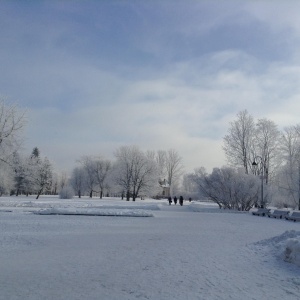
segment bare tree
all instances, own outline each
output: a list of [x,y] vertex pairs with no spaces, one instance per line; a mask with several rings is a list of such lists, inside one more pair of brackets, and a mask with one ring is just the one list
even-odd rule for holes
[[98,184],[100,191],[100,199],[102,199],[105,186],[106,186],[106,180],[110,170],[111,170],[112,166],[111,161],[100,158],[96,158],[94,162],[94,168],[96,183]]
[[268,184],[270,178],[275,174],[276,170],[280,165],[280,149],[279,145],[280,141],[280,133],[278,129],[276,124],[272,121],[264,118],[265,119],[259,119],[256,125],[255,138],[255,155],[261,158],[262,165],[263,171],[262,169],[262,174],[264,174],[265,183]]
[[119,185],[121,189],[125,191],[127,202],[132,197],[134,202],[138,196],[140,192],[146,193],[157,184],[158,180],[157,175],[157,167],[153,157],[142,152],[138,147],[134,146],[123,146],[118,149],[115,153],[117,159],[114,172],[115,176],[115,182]]
[[283,164],[276,176],[279,195],[275,205],[281,206],[285,206],[298,207],[300,210],[300,125],[286,127],[281,135],[280,144],[280,148],[282,160]]
[[95,167],[94,161],[93,157],[89,156],[83,156],[79,161],[82,165],[83,168],[85,172],[85,185],[89,192],[89,197],[91,198],[93,197],[93,193],[95,190],[96,186]]
[[33,172],[34,184],[37,194],[36,199],[38,199],[41,194],[46,190],[50,188],[52,181],[52,166],[50,162],[46,156],[43,160],[40,159],[38,163],[34,166]]
[[19,148],[21,141],[21,134],[26,122],[25,121],[25,113],[20,111],[16,105],[10,105],[6,104],[4,100],[0,98],[0,160],[8,164],[12,158],[12,154]]
[[173,149],[171,149],[166,152],[166,170],[167,180],[169,184],[171,192],[171,194],[173,190],[175,185],[179,179],[183,172],[182,157],[180,157],[177,151]]
[[253,148],[253,143],[256,129],[253,117],[249,114],[247,110],[243,110],[237,114],[237,119],[229,124],[228,134],[224,138],[224,144],[223,149],[225,153],[227,159],[230,164],[235,167],[240,166],[244,168],[247,175],[252,168],[253,156],[254,149]]
[[125,193],[126,195],[126,200],[129,201],[131,192],[131,186],[133,170],[133,163],[132,152],[134,152],[136,147],[133,147],[123,146],[119,148],[115,151],[115,156],[117,160],[114,166],[114,170],[113,175],[115,183],[122,189],[122,194]]
[[64,188],[68,183],[68,177],[66,172],[65,171],[61,172],[61,173],[59,177],[59,186],[60,190],[64,189]]
[[73,171],[70,180],[70,182],[74,190],[77,194],[80,199],[83,193],[84,193],[85,185],[85,172],[83,167],[75,167]]
[[16,175],[13,171],[13,170],[10,166],[3,162],[0,162],[0,196],[4,195],[5,194],[9,194],[12,189],[13,189],[15,180],[14,181]]
[[158,167],[158,171],[159,179],[162,180],[166,179],[166,158],[167,154],[165,150],[158,150],[156,154],[156,162]]

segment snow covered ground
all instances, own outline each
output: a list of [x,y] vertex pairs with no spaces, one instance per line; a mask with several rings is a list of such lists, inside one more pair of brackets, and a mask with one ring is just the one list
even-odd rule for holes
[[300,299],[300,259],[299,255],[300,223],[254,216],[249,213],[229,213],[207,203],[193,203],[185,202],[183,207],[171,205],[167,205],[166,201],[150,200],[128,202],[115,199],[83,199],[63,200],[52,197],[44,197],[39,199],[16,197],[1,197],[0,202],[0,299],[7,300],[50,300],[148,299],[237,299]]

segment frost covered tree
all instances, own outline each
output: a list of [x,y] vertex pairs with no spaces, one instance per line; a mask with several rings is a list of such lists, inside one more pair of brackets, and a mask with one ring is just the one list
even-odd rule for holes
[[94,158],[91,156],[83,156],[79,161],[81,164],[83,168],[85,176],[84,175],[85,182],[85,186],[89,194],[89,197],[92,198],[93,196],[93,192],[95,192],[97,183],[95,175],[95,167]]
[[101,199],[104,193],[104,189],[107,188],[108,183],[107,181],[108,175],[112,167],[110,160],[103,159],[102,157],[92,156],[83,156],[79,161],[81,164],[81,168],[74,169],[72,176],[72,186],[76,192],[77,190],[79,198],[82,194],[82,189],[88,190],[90,198],[92,198],[94,192],[99,192]]
[[12,168],[7,164],[3,162],[0,162],[0,196],[9,194],[12,189],[13,191],[14,185],[14,179],[15,175]]
[[143,152],[136,146],[124,146],[117,149],[115,153],[116,160],[113,173],[115,183],[119,186],[121,190],[125,192],[127,201],[129,201],[131,196],[134,202],[140,193],[149,193],[153,188],[157,186],[158,182],[157,171],[157,166],[154,160]]
[[274,204],[279,207],[291,207],[300,209],[300,131],[298,125],[296,126],[292,126],[285,128],[281,134],[281,138],[279,144],[282,164],[278,171],[276,175],[276,184],[278,188],[278,193],[275,198]]
[[28,157],[18,153],[19,152],[14,152],[13,155],[10,165],[14,173],[14,186],[13,191],[17,197],[20,194],[26,194],[27,197],[29,193],[33,192],[34,186],[33,188],[34,182],[34,165],[32,156]]
[[175,186],[178,182],[183,171],[182,157],[180,156],[176,150],[172,149],[171,149],[166,152],[166,162],[165,164],[167,180],[169,184],[171,193],[174,191]]
[[97,186],[98,185],[100,192],[100,199],[102,199],[105,187],[106,187],[107,183],[107,179],[110,171],[111,171],[112,165],[110,160],[107,160],[100,157],[94,159],[94,173],[96,181]]
[[62,190],[66,185],[67,187],[68,181],[68,177],[66,172],[64,171],[60,173],[58,184],[59,186],[59,190]]
[[199,190],[194,180],[194,174],[190,173],[188,174],[184,174],[182,180],[182,186],[180,192],[185,199],[191,198],[193,199],[197,199],[201,198],[202,194],[198,192],[200,191]]
[[25,113],[20,111],[17,106],[12,104],[8,104],[2,99],[0,99],[0,161],[7,163],[10,163],[14,152],[19,149],[21,142],[22,133],[26,122],[25,117]]
[[166,179],[167,175],[166,164],[166,158],[167,154],[165,150],[158,150],[155,157],[156,163],[157,163],[158,171],[159,180],[163,180]]
[[38,199],[40,195],[46,191],[50,191],[53,181],[53,174],[52,165],[47,157],[41,158],[40,153],[37,147],[35,147],[32,152],[28,160],[27,167],[28,165],[28,176],[31,187],[31,192],[37,193],[36,199]]
[[15,151],[12,158],[11,163],[12,170],[14,171],[14,182],[15,188],[14,186],[16,196],[17,196],[23,191],[25,187],[26,173],[26,167],[24,159],[20,155],[19,153]]
[[233,209],[241,211],[247,211],[251,209],[256,202],[258,197],[260,181],[259,181],[258,177],[252,174],[245,174],[244,169],[235,169],[230,167],[214,168],[212,172],[210,175],[202,168],[196,169],[193,175],[194,181],[202,195],[210,199],[219,205],[220,208]]
[[70,179],[70,183],[79,198],[84,194],[85,190],[85,171],[83,167],[76,167],[72,172],[71,178]]
[[44,159],[40,159],[37,164],[33,165],[33,180],[35,189],[37,194],[36,199],[40,198],[39,197],[45,190],[50,189],[52,182],[52,166],[50,162],[46,156]]
[[252,164],[254,157],[254,143],[253,145],[256,129],[254,119],[248,112],[247,110],[243,110],[237,114],[237,119],[230,124],[227,135],[224,137],[223,142],[224,142],[223,149],[225,152],[226,157],[229,163],[234,167],[239,166],[244,168],[247,175],[252,168]]
[[255,138],[255,155],[260,157],[261,159],[264,177],[265,183],[268,184],[270,178],[274,177],[277,169],[280,165],[281,161],[280,160],[280,132],[278,129],[276,124],[272,121],[264,118],[265,119],[259,119],[256,125]]

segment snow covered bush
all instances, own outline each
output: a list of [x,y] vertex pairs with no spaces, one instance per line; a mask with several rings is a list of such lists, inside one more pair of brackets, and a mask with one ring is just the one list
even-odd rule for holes
[[286,245],[284,255],[284,260],[288,262],[293,263],[299,266],[300,266],[300,239],[298,238],[290,238],[292,239],[288,239]]
[[207,197],[219,205],[220,208],[233,209],[241,211],[247,211],[251,209],[257,201],[260,188],[260,182],[257,176],[250,174],[245,174],[244,169],[235,169],[230,167],[214,168],[211,174],[207,174],[204,168],[197,169],[193,175],[194,180],[203,196]]
[[74,192],[72,188],[73,187],[67,186],[66,186],[62,188],[59,194],[59,198],[62,199],[72,199],[74,196]]

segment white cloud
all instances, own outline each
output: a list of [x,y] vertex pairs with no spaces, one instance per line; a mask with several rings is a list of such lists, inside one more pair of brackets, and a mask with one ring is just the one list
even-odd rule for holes
[[[20,13],[17,24],[6,31],[8,37],[0,52],[0,58],[5,70],[0,76],[1,92],[19,100],[21,106],[28,107],[29,126],[27,130],[28,138],[26,144],[29,152],[36,145],[46,155],[57,163],[58,168],[72,168],[76,159],[85,154],[102,154],[111,158],[115,149],[123,144],[135,144],[144,149],[164,149],[175,148],[183,157],[187,171],[203,165],[209,169],[226,163],[222,149],[222,139],[226,132],[229,124],[240,110],[247,109],[255,118],[266,117],[272,119],[281,127],[298,123],[300,88],[300,61],[298,54],[300,43],[295,36],[300,24],[296,16],[296,6],[263,4],[257,1],[245,2],[239,5],[234,1],[228,4],[210,1],[172,5],[167,0],[159,12],[151,4],[129,5],[125,13],[119,6],[115,7],[122,18],[117,23],[119,27],[115,28],[115,19],[98,19],[96,11],[89,15],[89,23],[85,14],[92,10],[69,9],[65,3],[61,9],[56,4],[54,11],[50,10],[48,17],[53,13],[53,22],[49,30],[46,25],[39,27],[41,19],[37,16],[29,27],[19,28],[28,19]],[[247,40],[247,33],[253,37],[262,23],[265,30],[257,40],[264,40],[264,47]],[[283,10],[278,19],[273,17],[279,6]],[[132,19],[127,23],[122,23],[128,13]],[[269,35],[272,30],[272,37],[280,40],[275,45]],[[7,15],[6,24],[13,21],[12,15]],[[286,54],[276,56],[269,49]],[[282,32],[286,32],[286,40],[281,41]],[[233,31],[228,32],[228,23]],[[109,5],[104,8],[110,13]],[[233,19],[240,14],[241,18]],[[291,32],[285,28],[292,28]]]

